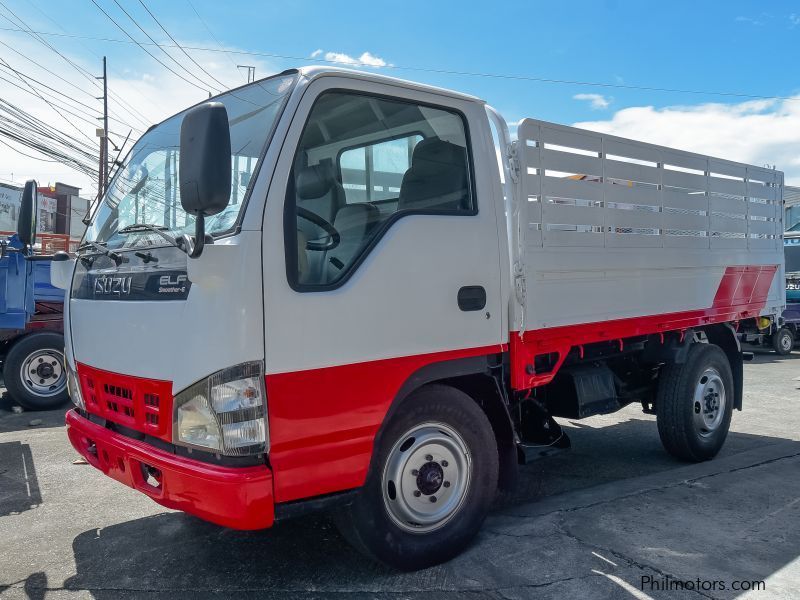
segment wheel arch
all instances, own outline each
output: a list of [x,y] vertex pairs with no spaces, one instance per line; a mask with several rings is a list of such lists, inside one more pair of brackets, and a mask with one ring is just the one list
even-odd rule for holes
[[[517,474],[517,458],[514,428],[503,395],[503,384],[495,372],[501,370],[503,354],[492,354],[442,361],[425,365],[410,375],[399,389],[384,417],[373,443],[373,448],[379,447],[385,427],[402,407],[404,401],[421,388],[435,384],[448,386],[459,390],[471,398],[484,412],[491,425],[497,445],[499,460],[499,470],[498,487],[502,490],[512,489],[516,482]],[[369,470],[374,466],[371,458]]]

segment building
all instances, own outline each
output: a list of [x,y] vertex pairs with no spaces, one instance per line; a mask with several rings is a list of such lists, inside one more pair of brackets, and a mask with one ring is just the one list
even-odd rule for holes
[[85,229],[82,220],[89,208],[90,201],[79,196],[80,188],[58,182],[53,186],[39,187],[39,232],[46,233],[65,234],[74,240],[82,238]]
[[16,227],[19,207],[21,198],[22,188],[7,184],[0,183],[0,232],[11,232],[16,231]]
[[[89,209],[91,201],[79,196],[80,189],[63,183],[57,183],[53,186],[38,187],[37,231],[43,234],[70,240],[73,246],[82,238],[85,228],[82,219]],[[23,188],[12,184],[0,183],[0,234],[8,235],[16,231],[20,204]]]
[[800,187],[786,186],[784,188],[785,212],[785,231],[800,223]]

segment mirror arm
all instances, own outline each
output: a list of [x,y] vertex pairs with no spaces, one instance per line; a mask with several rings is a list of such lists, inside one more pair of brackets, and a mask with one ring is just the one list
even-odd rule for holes
[[186,234],[182,235],[182,244],[187,254],[191,258],[198,258],[202,253],[206,241],[205,224],[205,217],[203,213],[199,213],[196,217],[195,226],[195,236],[193,237]]

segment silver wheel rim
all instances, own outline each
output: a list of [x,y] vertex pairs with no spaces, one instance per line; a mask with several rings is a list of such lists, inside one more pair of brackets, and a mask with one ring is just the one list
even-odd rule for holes
[[781,335],[779,342],[782,350],[787,352],[792,350],[792,337],[788,333],[784,333],[786,334]]
[[720,426],[725,415],[726,397],[724,384],[720,373],[712,366],[703,371],[696,386],[692,405],[695,426],[699,434],[703,437],[707,437],[713,434]]
[[20,369],[20,379],[24,388],[33,395],[40,397],[50,397],[60,394],[66,387],[66,377],[63,353],[53,349],[42,349],[31,353],[25,358]]
[[426,533],[444,526],[458,511],[462,505],[469,489],[472,467],[471,457],[465,441],[454,429],[441,423],[430,422],[416,426],[401,436],[390,451],[382,476],[382,493],[388,514],[397,525],[406,531],[416,533]]

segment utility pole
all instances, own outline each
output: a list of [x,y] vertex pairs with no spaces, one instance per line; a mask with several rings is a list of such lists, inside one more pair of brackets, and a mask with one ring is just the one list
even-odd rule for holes
[[255,80],[255,66],[245,65],[237,65],[237,69],[247,69],[247,82],[250,83]]
[[102,77],[95,77],[103,80],[103,96],[96,99],[103,100],[103,116],[98,118],[98,120],[103,120],[103,129],[97,129],[97,135],[100,139],[99,167],[98,180],[98,200],[103,194],[108,184],[108,104],[107,81],[106,58],[104,55],[103,60],[103,73]]

